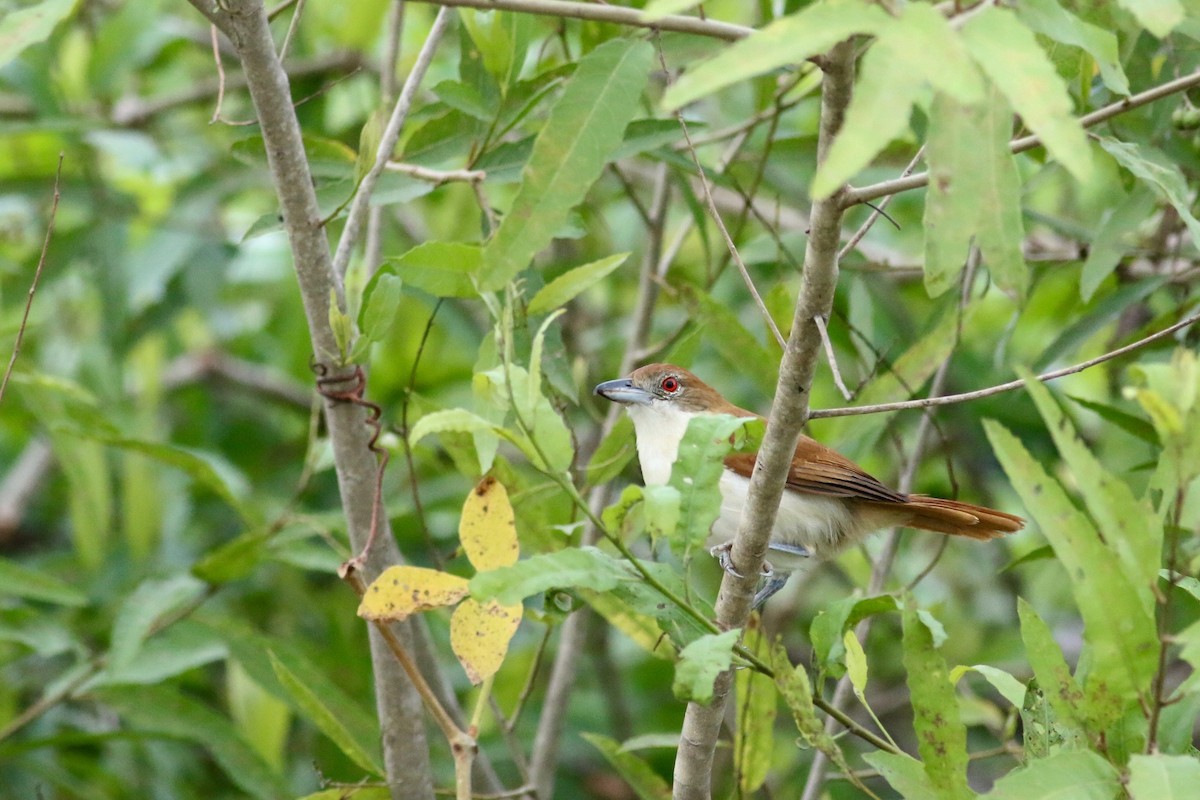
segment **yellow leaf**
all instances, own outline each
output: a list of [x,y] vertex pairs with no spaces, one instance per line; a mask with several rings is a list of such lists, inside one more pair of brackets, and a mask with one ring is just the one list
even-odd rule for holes
[[520,603],[510,606],[502,606],[493,600],[483,605],[468,597],[455,611],[450,621],[451,646],[473,684],[478,684],[495,673],[501,665],[506,654],[510,640],[516,631],[523,613],[523,607]]
[[409,566],[397,566],[385,570],[368,588],[358,609],[358,615],[365,619],[401,620],[417,612],[454,604],[468,594],[468,580],[448,573],[426,568]]
[[516,563],[519,551],[513,510],[505,487],[493,477],[487,475],[469,494],[463,506],[459,530],[461,543],[468,558],[478,571],[487,571]]

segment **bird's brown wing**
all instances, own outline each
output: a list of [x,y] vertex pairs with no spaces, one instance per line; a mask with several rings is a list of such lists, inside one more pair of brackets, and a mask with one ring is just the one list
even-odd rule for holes
[[[847,458],[807,437],[801,437],[787,480],[787,485],[796,490],[834,497],[848,498],[885,503],[903,503],[907,500],[905,496],[891,489]],[[756,461],[756,453],[739,453],[725,457],[725,466],[736,473],[750,478]]]

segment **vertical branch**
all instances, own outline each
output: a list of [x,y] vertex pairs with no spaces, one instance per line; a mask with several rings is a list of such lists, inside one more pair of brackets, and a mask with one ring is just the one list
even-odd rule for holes
[[[319,361],[339,351],[329,320],[330,295],[336,279],[287,78],[277,56],[265,11],[258,0],[227,0],[219,7],[206,0],[188,0],[230,38],[241,61],[263,135],[271,178],[278,196],[315,356]],[[371,652],[387,777],[394,799],[432,796],[432,783],[421,701],[380,635],[371,631]],[[362,407],[325,400],[325,416],[352,550],[361,549],[369,536],[377,463],[368,447],[369,434]],[[378,548],[374,547],[365,569],[371,577],[400,557],[385,520]],[[412,632],[407,624],[395,628],[407,640]]]
[[[804,266],[804,281],[796,306],[792,328],[784,353],[767,429],[731,553],[735,568],[744,578],[725,573],[716,605],[717,622],[725,630],[744,626],[750,613],[752,596],[774,525],[787,474],[808,413],[810,390],[822,341],[813,318],[830,314],[838,275],[837,261],[842,215],[841,190],[814,203]],[[675,765],[675,800],[707,800],[711,795],[711,777],[713,758],[728,695],[732,686],[732,671],[726,671],[717,678],[711,705],[688,704]],[[817,162],[823,161],[843,121],[852,92],[854,71],[853,51],[850,40],[833,47],[822,61],[824,76]]]
[[[387,17],[387,39],[381,65],[380,95],[382,107],[394,102],[396,90],[396,69],[399,58],[405,12],[405,0],[392,0]],[[377,206],[370,208],[368,215],[364,260],[368,273],[374,274],[381,261],[383,229],[383,208]]]

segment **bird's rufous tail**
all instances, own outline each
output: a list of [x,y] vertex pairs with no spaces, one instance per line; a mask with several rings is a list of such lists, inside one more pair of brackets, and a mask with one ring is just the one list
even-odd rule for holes
[[910,527],[980,540],[988,540],[1020,530],[1024,527],[1024,520],[1020,517],[993,509],[958,501],[912,494],[903,506],[912,512],[912,518],[905,524]]

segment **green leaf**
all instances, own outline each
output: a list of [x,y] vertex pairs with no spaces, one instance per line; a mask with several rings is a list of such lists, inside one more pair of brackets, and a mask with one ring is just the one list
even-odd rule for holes
[[[769,774],[774,748],[774,727],[778,704],[776,687],[772,679],[756,670],[745,669],[735,672],[736,703],[733,754],[736,775],[742,796],[750,796],[764,784]],[[750,618],[743,644],[763,661],[770,661],[770,640],[756,619]]]
[[210,616],[202,620],[201,625],[215,632],[227,645],[231,655],[246,671],[257,684],[288,704],[301,715],[306,713],[291,693],[281,683],[273,663],[278,662],[329,708],[336,709],[340,724],[349,731],[354,741],[365,744],[371,753],[379,733],[379,726],[373,714],[347,692],[313,661],[310,653],[286,639],[264,635],[227,616],[217,617]]
[[588,463],[586,473],[586,485],[597,486],[606,483],[619,475],[636,454],[636,449],[632,422],[626,414],[621,414],[612,430],[599,444]]
[[484,250],[485,271],[481,284],[487,291],[501,288],[529,264],[533,257],[551,242],[573,208],[581,202],[622,140],[625,128],[634,115],[652,63],[653,47],[648,43],[616,38],[598,47],[581,60],[537,138],[514,203]]
[[868,679],[868,666],[864,650],[861,644],[853,631],[846,631],[843,640],[845,651],[845,660],[847,672],[856,695],[865,703],[865,690]]
[[1132,14],[1150,33],[1159,38],[1165,37],[1178,25],[1185,20],[1185,8],[1178,0],[1119,0],[1119,4]]
[[113,671],[118,671],[133,661],[144,641],[150,634],[156,622],[194,601],[201,596],[205,588],[203,584],[190,575],[179,574],[165,579],[149,579],[140,584],[124,601],[115,618],[111,637],[107,668]]
[[415,445],[428,435],[445,432],[466,433],[494,430],[496,426],[491,422],[464,409],[448,409],[429,413],[423,416],[412,426],[409,435],[410,445]]
[[1053,65],[1038,44],[1032,31],[1022,25],[1015,13],[1007,9],[990,7],[971,18],[963,27],[962,33],[974,60],[1021,116],[1027,126],[1040,137],[1049,152],[1082,183],[1090,178],[1093,167],[1085,133],[1072,112],[1072,102]]
[[966,771],[967,767],[966,730],[960,720],[958,700],[943,657],[936,651],[930,630],[920,618],[912,598],[907,597],[904,604],[903,621],[903,659],[910,691],[919,750],[931,784],[937,796],[944,798],[965,798],[974,796],[967,782]]
[[600,734],[586,732],[579,735],[598,749],[612,767],[626,782],[640,800],[669,800],[671,793],[670,786],[647,763],[614,740]]
[[88,604],[88,597],[82,590],[53,576],[33,569],[24,564],[7,559],[0,558],[0,595],[69,606],[83,606]]
[[1187,226],[1194,241],[1200,241],[1200,223],[1191,211],[1191,190],[1187,180],[1175,162],[1160,151],[1150,146],[1129,142],[1123,142],[1100,136],[1098,140],[1101,147],[1123,167],[1150,187],[1173,206]]
[[1055,402],[1046,386],[1030,376],[1027,371],[1021,370],[1028,391],[1032,397],[1063,459],[1072,472],[1093,519],[1103,521],[1103,540],[1113,552],[1114,560],[1124,572],[1132,589],[1140,599],[1145,616],[1153,619],[1155,612],[1155,600],[1152,591],[1160,566],[1163,538],[1162,524],[1147,499],[1138,499],[1129,485],[1106,470],[1081,440],[1070,421]]
[[964,103],[980,103],[983,99],[983,85],[961,42],[944,17],[930,5],[908,4],[898,18],[881,29],[878,39],[863,58],[856,87],[843,124],[826,157],[813,179],[811,193],[814,198],[826,197],[849,180],[889,143],[907,129],[912,105],[926,85],[933,85]]
[[620,253],[570,270],[556,278],[537,292],[530,302],[526,312],[531,315],[539,315],[559,308],[610,274],[628,258],[629,253]]
[[876,5],[857,0],[826,0],[812,4],[796,13],[775,21],[745,39],[726,47],[716,56],[688,71],[666,91],[662,100],[663,108],[670,111],[739,81],[782,67],[800,63],[811,57],[822,53],[852,35],[878,33],[890,23],[889,17]]
[[380,270],[371,279],[364,290],[363,307],[359,319],[359,326],[363,338],[372,343],[381,341],[385,338],[395,322],[402,292],[402,281],[394,274],[385,270]]
[[345,362],[352,345],[355,335],[354,326],[350,317],[342,310],[337,297],[336,291],[331,287],[328,305],[328,321],[338,348],[337,359],[341,362]]
[[46,40],[61,22],[73,13],[78,0],[41,0],[41,2],[21,8],[9,8],[0,20],[0,67],[5,66],[15,59],[25,49]]
[[1175,755],[1159,754],[1150,755],[1133,755],[1129,763],[1130,772],[1128,788],[1133,800],[1172,800],[1193,797],[1200,782],[1200,760],[1193,756]]
[[844,658],[844,634],[863,619],[878,614],[896,610],[898,606],[893,595],[879,595],[865,598],[845,597],[827,604],[812,621],[810,628],[810,638],[814,653],[814,666],[837,677],[841,675]]
[[742,631],[739,627],[719,634],[709,634],[690,643],[681,651],[675,670],[673,689],[675,696],[681,700],[707,705],[713,698],[713,683],[719,675],[731,667],[734,648]]
[[935,795],[935,791],[921,762],[905,753],[892,754],[881,750],[864,754],[863,758],[870,765],[878,770],[892,788],[899,792],[905,800],[927,800]]
[[[102,564],[107,554],[112,531],[112,489],[111,470],[103,447],[86,436],[88,428],[79,430],[51,430],[51,440],[56,460],[63,470],[69,491],[67,499],[73,545],[80,562],[89,569],[96,569]],[[97,435],[105,429],[96,428]]]
[[1059,718],[1084,728],[1087,724],[1087,713],[1083,706],[1084,696],[1048,626],[1031,606],[1022,598],[1018,598],[1018,609],[1022,638],[1030,665],[1042,690],[1046,692],[1046,700]]
[[720,513],[722,498],[718,485],[725,470],[723,459],[735,445],[730,439],[739,433],[748,420],[728,415],[699,415],[691,418],[679,446],[668,484],[679,492],[682,518],[671,541],[672,547],[686,560],[696,549],[704,545],[714,522]]
[[1089,247],[1080,278],[1080,296],[1086,302],[1090,300],[1101,283],[1115,270],[1121,259],[1133,249],[1135,245],[1124,241],[1152,216],[1157,203],[1156,195],[1144,187],[1140,186],[1115,206],[1105,211],[1101,218]]
[[571,435],[558,411],[540,391],[540,379],[535,386],[529,373],[522,367],[514,365],[501,365],[474,376],[478,389],[492,399],[496,405],[511,412],[520,419],[521,431],[517,433],[497,427],[495,431],[517,445],[536,468],[548,472],[563,472],[571,466],[574,454]]
[[777,641],[771,649],[771,666],[774,671],[776,687],[790,710],[801,737],[808,744],[826,754],[843,773],[852,774],[844,754],[833,737],[826,733],[823,722],[816,715],[811,684],[805,671],[792,665],[781,642]]
[[271,536],[270,532],[265,530],[253,530],[244,533],[207,553],[192,566],[191,573],[198,578],[210,584],[222,584],[242,579],[251,573],[265,557]]
[[387,262],[384,269],[391,271],[407,284],[438,297],[474,297],[477,293],[475,281],[482,267],[482,251],[477,245],[454,242],[435,242],[424,243]]
[[1124,285],[1097,302],[1071,324],[1065,327],[1035,361],[1033,369],[1039,371],[1045,370],[1059,360],[1073,353],[1088,340],[1104,331],[1124,313],[1162,286],[1168,280],[1169,275],[1145,279]]
[[987,665],[981,665],[960,666],[951,671],[950,679],[952,683],[956,683],[967,671],[976,671],[986,679],[1005,699],[1019,710],[1024,706],[1027,688],[1019,681],[1006,671]]
[[1019,17],[1030,29],[1055,41],[1087,52],[1095,61],[1104,82],[1112,91],[1124,95],[1130,95],[1128,80],[1121,65],[1117,38],[1115,33],[1082,20],[1066,10],[1055,0],[1023,0],[1016,8]]
[[974,236],[998,286],[1020,296],[1026,292],[1027,272],[1021,249],[1024,233],[1020,204],[1020,181],[1008,143],[1011,130],[1011,117],[1006,103],[991,89],[989,102],[967,106],[945,95],[938,95],[933,103],[927,148],[930,176],[925,211],[925,286],[931,297],[939,295],[955,284],[965,263],[971,238]]
[[650,0],[643,11],[642,16],[645,21],[657,21],[669,15],[675,14],[700,4],[701,0]]
[[769,345],[764,346],[741,322],[727,304],[720,303],[707,293],[689,285],[680,287],[680,297],[697,323],[703,326],[706,339],[719,354],[740,373],[753,380],[758,387],[765,392],[773,392],[777,381],[778,349],[772,336]]
[[990,419],[984,423],[990,442],[1013,485],[1054,549],[1072,583],[1072,590],[1084,621],[1084,636],[1090,647],[1092,665],[1085,688],[1090,719],[1098,730],[1122,717],[1126,703],[1134,701],[1152,676],[1156,667],[1157,638],[1153,615],[1143,606],[1142,593],[1130,581],[1115,550],[1108,548],[1088,518],[1075,508],[1060,486],[1008,431]]
[[987,796],[988,800],[1095,800],[1113,800],[1122,794],[1119,771],[1096,753],[1085,750],[1060,752],[1032,762],[1000,778]]
[[96,692],[98,698],[115,709],[119,715],[134,726],[135,730],[147,734],[185,740],[207,750],[233,783],[249,795],[262,800],[276,800],[291,796],[281,776],[271,769],[253,747],[240,736],[230,721],[196,701],[163,686],[138,686],[134,687],[105,687]]
[[593,547],[566,548],[552,553],[536,555],[509,566],[477,574],[470,581],[471,595],[480,602],[495,599],[502,605],[512,605],[527,597],[552,589],[583,588],[601,592],[613,590],[620,582],[641,580],[626,561],[616,559]]
[[248,481],[231,465],[213,454],[161,442],[109,435],[99,432],[81,430],[76,432],[80,436],[92,438],[106,445],[145,455],[162,464],[179,469],[197,483],[211,491],[238,513],[245,522],[252,525],[259,521],[260,513],[255,507],[243,502],[242,498],[248,491]]
[[290,696],[293,703],[306,718],[339,747],[342,752],[361,768],[374,775],[385,775],[384,770],[378,758],[378,744],[374,737],[364,740],[357,738],[354,732],[343,723],[340,709],[327,704],[327,699],[293,672],[272,652],[268,652],[272,667],[281,686]]

